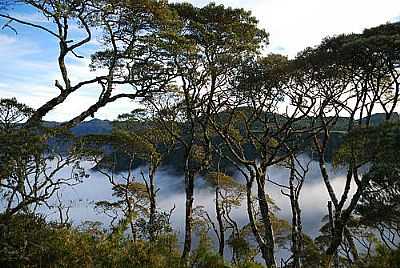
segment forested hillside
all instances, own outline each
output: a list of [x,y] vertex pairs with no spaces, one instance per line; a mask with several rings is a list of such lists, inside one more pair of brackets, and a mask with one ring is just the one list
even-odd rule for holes
[[[117,129],[121,122],[117,121],[112,122],[95,119],[80,124],[70,130],[74,138],[92,135],[111,135],[113,127]],[[328,162],[332,162],[334,154],[339,148],[342,143],[347,131],[346,127],[349,123],[349,118],[341,117],[336,123],[331,132],[332,137],[327,145],[326,152],[326,157]],[[179,174],[183,174],[184,168],[183,149],[178,147],[170,151],[161,165],[161,166]],[[112,150],[110,142],[108,154],[115,158],[114,169],[119,172],[127,170],[129,166],[129,155],[117,149]],[[385,114],[378,114],[371,115],[371,126],[379,126],[385,122]],[[307,144],[302,141],[297,142],[303,145],[302,152],[310,157],[314,157],[314,153],[311,139]],[[226,172],[231,174],[235,172],[235,167],[231,162],[221,159],[220,165]],[[146,128],[148,122],[144,121],[142,122],[131,122],[131,126],[133,132],[139,132]],[[50,146],[57,150],[64,152],[68,151],[68,146],[60,145],[50,139]],[[258,158],[257,152],[249,146],[246,152],[253,160]],[[141,165],[146,165],[146,161],[139,157],[134,161],[133,165],[134,169]],[[396,122],[399,120],[397,113],[394,113],[389,121]],[[46,122],[45,125],[49,127],[56,127],[59,123]],[[217,138],[214,140],[215,146],[221,146],[222,141]],[[308,120],[304,120],[304,122],[300,121],[297,123],[306,125]],[[102,166],[101,161],[96,169]],[[217,115],[223,119],[224,115]],[[72,145],[72,137],[69,145]],[[361,120],[365,121],[366,117]]]

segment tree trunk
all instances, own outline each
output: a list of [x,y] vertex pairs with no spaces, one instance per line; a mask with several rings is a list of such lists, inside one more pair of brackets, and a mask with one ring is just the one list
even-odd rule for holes
[[215,191],[216,203],[215,202],[216,213],[219,229],[219,255],[223,257],[224,255],[225,240],[224,229],[224,225],[223,223],[221,209],[219,200],[219,196],[220,190],[219,186],[217,186]]
[[303,242],[302,231],[301,216],[301,212],[300,207],[298,201],[298,196],[296,196],[295,190],[293,182],[294,178],[294,165],[290,168],[292,168],[289,182],[290,188],[290,197],[292,213],[292,243],[293,265],[294,268],[301,268],[301,256],[303,252]]
[[[250,178],[246,184],[246,194],[247,210],[251,228],[261,252],[262,257],[264,260],[268,268],[272,268],[276,267],[274,255],[274,246],[268,245],[265,241],[268,239],[261,235],[258,229],[255,217],[253,212],[252,199],[252,188],[253,182],[255,178],[255,173],[251,171]],[[270,223],[269,215],[265,219],[263,216],[263,221],[265,220]],[[270,231],[272,234],[272,227],[269,223],[270,227]],[[265,205],[263,209],[265,210]],[[265,198],[265,192],[264,195]]]
[[264,237],[265,241],[263,246],[259,248],[264,252],[262,254],[265,260],[266,264],[268,268],[276,267],[276,263],[274,253],[274,248],[275,244],[274,240],[272,222],[271,220],[269,206],[265,192],[264,185],[265,187],[265,173],[260,173],[262,174],[257,174],[258,200],[261,214],[262,218],[261,222],[262,222],[264,229]]
[[190,255],[192,239],[192,233],[193,207],[193,203],[194,197],[193,199],[194,191],[194,174],[191,170],[187,170],[185,176],[185,181],[186,201],[186,205],[185,226],[185,237],[184,246],[181,258],[184,260]]
[[326,254],[328,257],[329,263],[329,267],[331,267],[333,261],[333,267],[338,268],[339,262],[338,264],[338,260],[337,249],[340,244],[342,240],[342,233],[337,233],[340,228],[337,228],[336,224],[338,223],[334,221],[333,215],[332,202],[328,201],[329,222],[329,224],[331,235],[331,240],[333,244],[338,245],[335,247],[329,247]]
[[335,217],[333,226],[332,239],[328,248],[326,251],[326,255],[330,256],[334,256],[343,239],[344,230],[346,227],[346,225],[350,218],[351,214],[356,206],[361,196],[361,194],[365,188],[365,185],[369,182],[367,181],[363,181],[359,186],[355,194],[354,194],[348,207],[344,210],[339,215]]
[[255,217],[253,213],[252,198],[252,187],[254,179],[252,175],[250,179],[246,184],[246,196],[247,210],[250,224],[253,234],[255,237],[257,243],[260,248],[262,256],[266,262],[267,260],[266,250],[262,249],[265,248],[265,243],[258,230]]
[[154,224],[156,213],[156,199],[155,180],[155,176],[156,166],[152,165],[149,169],[149,198],[150,206],[149,213],[150,213],[149,217],[150,229],[149,231],[150,241],[154,241],[155,237],[154,228]]

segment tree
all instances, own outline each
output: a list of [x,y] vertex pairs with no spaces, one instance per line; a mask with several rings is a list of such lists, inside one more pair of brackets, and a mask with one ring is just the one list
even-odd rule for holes
[[230,214],[232,207],[239,207],[244,196],[244,187],[239,183],[232,177],[225,174],[219,171],[214,172],[210,172],[206,175],[205,179],[215,190],[215,209],[218,229],[215,225],[211,218],[205,210],[206,220],[211,223],[219,243],[219,247],[218,252],[221,257],[225,256],[224,255],[225,243],[225,232],[230,228],[233,236],[239,232],[238,224],[233,220]]
[[[348,159],[347,168],[346,185],[343,193],[340,197],[336,195],[331,184],[329,175],[326,168],[326,157],[328,144],[335,134],[335,126],[339,121],[341,116],[348,115],[347,126],[347,133],[358,127],[369,127],[372,123],[372,114],[379,105],[385,112],[386,120],[390,120],[398,101],[398,55],[398,51],[395,47],[398,38],[396,34],[399,24],[390,24],[367,30],[360,34],[343,35],[324,40],[321,45],[313,49],[308,49],[298,56],[296,60],[301,71],[303,83],[298,83],[301,87],[308,85],[319,104],[315,114],[315,124],[321,126],[320,131],[315,131],[314,144],[320,166],[321,174],[331,199],[330,203],[332,218],[332,240],[326,252],[330,259],[334,257],[345,233],[347,224],[368,183],[367,177],[360,177],[360,168],[366,164],[353,152],[353,157]],[[357,187],[354,195],[350,198],[349,194],[353,181]],[[353,249],[354,258],[357,258],[356,249]],[[343,131],[336,134],[345,135]],[[349,205],[345,208],[346,200]]]
[[[19,171],[19,175],[14,175],[19,177],[19,192],[24,195],[22,188],[22,177],[36,178],[31,193],[37,192],[37,187],[46,192],[45,196],[33,198],[40,202],[49,198],[58,186],[52,180],[63,167],[73,163],[73,158],[52,152],[51,156],[44,157],[40,151],[44,151],[47,143],[53,137],[55,132],[40,130],[41,136],[37,135],[35,128],[41,128],[41,121],[48,113],[61,104],[72,94],[85,91],[94,86],[100,88],[97,101],[74,118],[68,120],[60,125],[61,132],[76,125],[99,110],[107,104],[122,98],[128,98],[134,100],[148,96],[152,91],[160,92],[174,76],[168,62],[163,55],[164,48],[161,35],[171,34],[168,29],[174,18],[164,2],[152,1],[137,2],[123,1],[44,1],[29,0],[25,1],[3,1],[0,16],[4,31],[8,29],[17,32],[16,24],[29,27],[33,30],[43,31],[58,42],[58,56],[57,63],[61,79],[55,81],[55,87],[58,92],[57,96],[47,101],[40,107],[27,113],[26,109],[21,112],[24,116],[23,126],[14,137],[20,139],[17,143],[7,143],[8,137],[2,145],[6,154],[14,154],[20,149],[27,155],[13,160],[23,162],[17,164],[25,167],[19,167],[13,162],[12,166]],[[83,58],[77,51],[83,49],[96,37],[100,37],[102,44],[93,55],[90,67],[98,72],[96,77],[74,83],[70,73],[71,69],[67,62],[70,57]],[[23,19],[19,19],[6,12],[19,4],[31,9],[44,19],[45,23],[33,22]],[[45,172],[50,160],[54,161],[57,168],[49,174]],[[84,37],[77,40],[72,39],[77,28]],[[13,146],[28,141],[30,145],[17,148]],[[77,177],[82,176],[78,172],[81,168],[76,165]],[[13,198],[17,197],[16,193],[6,193]],[[129,91],[118,91],[124,85]],[[1,169],[1,174],[9,171]],[[20,206],[25,206],[26,200]],[[100,31],[99,36],[94,33]],[[66,184],[68,179],[63,179]],[[18,205],[15,210],[19,209]]]
[[350,133],[345,142],[340,149],[337,156],[338,163],[342,163],[348,160],[350,148],[354,151],[358,159],[363,161],[369,165],[368,171],[362,175],[365,183],[365,189],[355,210],[356,214],[361,225],[378,230],[382,241],[388,248],[398,248],[397,236],[399,238],[399,217],[398,212],[399,204],[399,190],[398,185],[399,181],[398,168],[398,153],[397,155],[399,128],[398,123],[391,123],[387,122],[379,126],[356,130]]
[[303,231],[302,220],[301,216],[300,195],[308,173],[311,160],[306,163],[302,163],[301,159],[297,158],[300,151],[290,155],[286,165],[290,172],[288,186],[284,185],[278,185],[282,188],[281,193],[286,196],[290,199],[290,204],[292,212],[291,231],[291,249],[292,255],[289,259],[293,267],[297,268],[301,267],[306,255],[304,247],[305,241]]
[[[14,24],[20,24],[47,33],[59,43],[58,56],[58,66],[62,80],[55,80],[55,87],[59,92],[57,96],[49,100],[35,111],[28,120],[29,124],[38,122],[48,113],[67,99],[71,94],[86,91],[89,86],[99,87],[98,100],[80,114],[61,125],[68,128],[79,123],[96,112],[107,104],[122,98],[128,98],[133,100],[144,97],[154,91],[160,91],[173,76],[168,67],[168,63],[163,57],[162,39],[161,35],[166,34],[169,23],[174,20],[164,2],[154,1],[140,1],[135,3],[128,1],[49,1],[28,0],[24,1],[11,1],[6,3],[6,8],[11,9],[15,5],[20,3],[33,10],[51,24],[51,26],[14,17],[4,12],[0,13],[0,17],[4,22],[3,29],[11,29],[16,31]],[[86,47],[90,41],[96,37],[94,28],[101,29],[100,33],[102,46],[92,55],[91,69],[98,70],[99,75],[90,79],[73,83],[70,74],[70,68],[66,62],[69,57],[84,58],[76,51]],[[76,41],[71,39],[76,24],[85,37]],[[117,89],[123,85],[129,86],[129,90],[121,93],[116,93]]]
[[174,148],[176,140],[165,130],[161,127],[153,117],[154,115],[147,111],[141,109],[137,109],[128,114],[119,115],[119,121],[113,125],[117,129],[128,131],[142,140],[142,143],[148,143],[147,149],[144,154],[140,154],[138,158],[145,161],[148,166],[148,172],[147,177],[142,170],[141,172],[141,176],[145,184],[150,203],[149,212],[149,218],[148,227],[150,240],[153,241],[156,237],[158,223],[155,220],[161,220],[162,214],[158,213],[156,201],[157,194],[160,189],[156,187],[156,173],[161,164]]
[[[0,159],[1,170],[0,185],[0,190],[3,197],[3,204],[5,209],[4,214],[10,216],[22,211],[26,211],[35,210],[38,205],[45,205],[50,206],[49,201],[54,194],[64,185],[73,185],[78,183],[87,176],[79,163],[82,156],[80,152],[73,146],[68,154],[64,154],[56,148],[52,148],[47,144],[43,134],[50,133],[58,139],[61,146],[65,140],[65,134],[47,129],[39,125],[34,127],[29,128],[23,127],[24,122],[30,117],[34,110],[23,104],[17,102],[16,99],[0,99],[0,144],[1,148]],[[66,168],[71,168],[71,175],[63,176],[59,176],[57,172]]]
[[[174,4],[170,7],[176,11],[181,23],[177,29],[177,36],[174,36],[177,46],[172,47],[170,52],[177,71],[178,81],[174,91],[177,99],[174,104],[176,119],[181,120],[182,134],[175,135],[180,145],[184,147],[185,171],[186,215],[185,242],[182,256],[184,260],[189,254],[191,249],[193,200],[194,186],[194,178],[198,172],[206,170],[212,159],[212,151],[209,121],[213,99],[217,91],[221,91],[229,79],[236,71],[236,64],[243,57],[257,53],[261,47],[267,40],[267,34],[257,27],[257,21],[250,13],[240,9],[233,9],[211,4],[201,8],[196,8],[189,4]],[[158,102],[153,99],[151,102],[160,113],[171,109],[171,107],[160,106]]]
[[[312,107],[314,101],[306,95],[295,98],[284,90],[288,82],[287,70],[287,59],[279,55],[270,55],[268,57],[246,62],[240,68],[240,74],[230,85],[229,95],[219,95],[213,106],[212,126],[224,142],[229,152],[228,158],[239,170],[246,179],[247,195],[247,210],[253,233],[260,248],[263,257],[268,267],[276,266],[274,250],[275,245],[268,196],[266,192],[266,182],[271,180],[267,172],[268,167],[283,162],[291,153],[286,149],[288,144],[293,145],[297,136],[305,131],[308,126],[303,126],[296,124],[306,116]],[[258,230],[253,210],[254,206],[251,198],[254,183],[257,187],[257,194],[258,206],[262,215],[263,233]],[[288,107],[293,104],[294,110],[287,109],[284,115],[279,114],[280,105],[284,105],[285,98],[290,100]]]
[[[159,191],[154,189],[154,181],[155,172],[159,164],[159,159],[153,159],[158,156],[154,145],[148,142],[142,135],[130,132],[121,128],[115,130],[111,135],[96,135],[83,137],[83,143],[86,148],[87,153],[98,166],[98,171],[107,177],[113,188],[113,195],[116,199],[112,201],[105,200],[96,203],[96,206],[101,209],[112,217],[112,225],[117,219],[128,222],[134,242],[138,237],[138,223],[140,226],[139,230],[148,232],[139,234],[143,237],[150,237],[151,242],[156,239],[156,234],[166,230],[169,225],[169,215],[165,215],[156,211],[156,192]],[[135,162],[139,159],[149,159],[156,162],[149,162],[151,172],[149,175],[152,181],[153,186],[149,185],[143,174],[144,182],[140,182],[133,173]],[[117,152],[125,154],[128,158],[127,175],[119,174],[115,169],[116,161],[115,157]],[[149,217],[149,226],[145,227],[143,222],[138,222],[137,219]],[[163,225],[161,221],[167,220]],[[115,227],[120,226],[119,222]],[[157,218],[160,221],[156,222]]]

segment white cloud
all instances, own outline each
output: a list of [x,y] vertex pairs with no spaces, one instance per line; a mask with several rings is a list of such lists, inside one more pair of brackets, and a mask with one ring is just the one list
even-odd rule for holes
[[25,38],[22,38],[17,35],[13,36],[13,35],[4,34],[0,33],[0,53],[2,61],[2,64],[7,64],[6,60],[7,61],[14,61],[17,59],[25,59],[25,57],[32,55],[36,55],[42,52],[40,48],[37,43],[31,41]]
[[16,41],[16,39],[7,35],[1,34],[0,35],[0,47],[4,47],[14,44]]
[[[309,46],[317,45],[323,37],[344,33],[359,32],[366,28],[375,26],[394,20],[399,16],[400,5],[400,1],[396,0],[383,0],[379,1],[373,0],[338,0],[334,1],[324,0],[305,0],[301,1],[295,0],[237,0],[233,1],[225,0],[215,0],[216,3],[234,7],[241,7],[251,10],[253,14],[258,18],[261,27],[265,28],[270,34],[270,45],[267,51],[287,54],[290,56],[295,56],[300,51]],[[204,0],[192,0],[191,3],[200,6],[207,4],[210,1]]]
[[[63,201],[74,201],[75,205],[71,211],[71,216],[77,225],[83,220],[89,217],[94,220],[100,220],[107,222],[103,217],[94,213],[92,204],[85,200],[98,201],[112,198],[111,188],[104,176],[97,172],[90,171],[90,177],[82,183],[72,188],[68,187],[63,190]],[[329,199],[326,188],[321,178],[318,163],[313,161],[311,165],[310,173],[304,184],[300,197],[300,205],[302,212],[303,227],[307,234],[314,236],[318,233],[321,226],[321,218],[327,214],[327,202]],[[171,175],[167,170],[160,170],[157,174],[157,184],[160,189],[157,202],[159,208],[169,211],[172,207],[176,206],[171,219],[175,231],[182,233],[184,230],[185,197],[183,181],[183,177]],[[195,206],[202,205],[209,213],[211,218],[215,220],[215,211],[214,194],[211,188],[198,186],[205,182],[199,177],[195,189]],[[291,210],[289,198],[281,194],[281,188],[268,183],[266,187],[266,191],[272,198],[276,204],[281,209],[278,213],[279,216],[290,221],[291,217]],[[339,197],[342,194],[345,182],[345,170],[337,170],[333,172],[332,167],[328,164],[328,171],[331,177],[331,183]],[[237,221],[240,227],[248,223],[248,216],[246,212],[246,204],[244,200],[240,207],[233,209],[231,216]],[[279,179],[280,183],[285,184],[287,183],[289,171],[279,167],[271,167],[270,175],[275,179]],[[90,169],[94,164],[82,162],[85,168]],[[137,169],[133,172],[135,176],[140,176],[141,169]],[[355,184],[351,184],[350,198],[354,192]],[[76,200],[84,200],[82,205]],[[65,169],[61,172],[69,172],[69,169]],[[145,175],[147,168],[143,168]],[[256,187],[252,192],[256,193]],[[308,157],[303,160],[308,161]]]
[[282,0],[273,0],[269,1],[258,1],[253,12],[260,20],[261,25],[265,27],[271,34],[271,50],[278,46],[285,47],[289,55],[293,56],[299,51],[308,46],[312,46],[318,44],[322,38],[342,33],[359,32],[366,28],[376,26],[387,22],[397,15],[400,8],[400,1],[390,0],[375,1],[371,0],[366,1],[356,0],[351,1],[345,0],[330,1],[324,0],[310,0],[304,1]]

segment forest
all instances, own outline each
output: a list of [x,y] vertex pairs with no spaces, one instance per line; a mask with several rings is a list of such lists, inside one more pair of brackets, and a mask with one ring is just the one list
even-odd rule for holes
[[[44,33],[53,40],[59,79],[51,82],[53,94],[39,107],[33,108],[15,98],[0,98],[0,267],[138,267],[217,268],[384,267],[400,267],[400,123],[399,119],[400,79],[400,22],[393,22],[366,29],[361,32],[327,37],[316,46],[305,48],[294,57],[264,52],[269,43],[269,36],[250,11],[212,3],[202,6],[158,0],[1,0],[0,5],[0,31],[22,36],[27,31]],[[108,220],[104,223],[87,219],[81,222],[72,221],[73,213],[72,205],[61,198],[64,192],[91,179],[95,172],[97,184],[109,186],[113,194],[106,200],[93,200],[93,207]],[[72,118],[67,114],[62,122],[45,121],[46,116],[75,94],[88,91],[97,93],[94,101]],[[317,234],[308,233],[303,216],[305,198],[313,198],[308,189],[312,172],[323,187],[319,192],[328,202],[314,201],[311,207],[325,211],[315,224],[319,226]],[[184,196],[184,203],[167,208],[160,205],[160,195],[166,190],[160,181],[166,170],[173,173]],[[99,110],[123,99],[129,100],[132,106],[112,121],[93,120]],[[71,76],[71,61],[88,56],[93,77],[80,79]],[[13,9],[32,9],[39,19],[33,21],[13,15]],[[280,209],[271,193],[275,189],[288,206]],[[174,215],[182,215],[182,231],[177,230],[172,222]],[[200,186],[208,190],[210,201],[197,194]],[[339,190],[333,170],[340,170],[343,174]],[[273,176],[276,168],[285,171],[285,176]],[[237,219],[238,211],[244,215],[245,221]],[[89,46],[90,55],[81,54]],[[94,183],[91,191],[96,193],[97,187]]]

